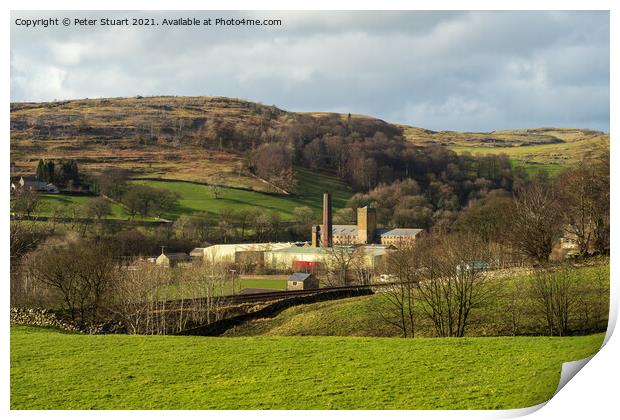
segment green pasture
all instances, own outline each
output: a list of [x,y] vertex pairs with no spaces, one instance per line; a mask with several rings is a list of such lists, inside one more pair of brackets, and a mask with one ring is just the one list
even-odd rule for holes
[[152,181],[134,181],[157,188],[165,188],[176,192],[180,195],[179,204],[175,210],[166,215],[166,217],[175,219],[184,214],[206,212],[215,215],[227,210],[254,209],[265,211],[275,211],[285,220],[292,220],[294,208],[306,206],[314,210],[316,217],[320,215],[322,204],[322,194],[326,191],[331,192],[333,205],[335,209],[343,207],[352,194],[342,180],[331,176],[314,173],[302,168],[296,168],[296,177],[298,183],[295,194],[288,196],[269,194],[240,189],[222,187],[219,198],[215,198],[209,186],[184,182]]
[[172,336],[76,335],[43,328],[12,326],[10,354],[10,409],[505,409],[531,406],[548,400],[557,388],[562,362],[581,359],[595,353],[602,344],[603,334],[567,338],[519,337],[445,339],[414,339],[335,337],[260,337],[226,338]]

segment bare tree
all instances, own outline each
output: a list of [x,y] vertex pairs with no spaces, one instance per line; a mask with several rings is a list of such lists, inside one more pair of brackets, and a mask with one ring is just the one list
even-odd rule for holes
[[513,336],[519,335],[521,331],[522,319],[523,319],[525,310],[522,297],[523,294],[520,285],[512,284],[508,291],[507,304],[503,312],[508,316],[510,323],[510,330]]
[[15,221],[11,221],[10,226],[10,272],[11,294],[11,305],[23,305],[32,301],[32,298],[36,291],[36,286],[29,281],[31,279],[23,272],[22,259],[53,233],[48,229],[29,222]]
[[228,294],[233,285],[229,269],[225,265],[219,264],[212,264],[205,261],[194,262],[191,266],[183,268],[182,278],[181,283],[186,295],[195,299],[195,305],[191,320],[195,323],[200,324],[211,323],[221,318],[224,303],[221,297]]
[[116,264],[113,260],[111,254],[105,247],[79,241],[68,241],[63,244],[47,244],[29,254],[26,261],[27,275],[36,282],[53,289],[59,294],[64,306],[73,321],[92,322],[98,321],[98,314],[116,269]]
[[325,269],[326,273],[325,284],[332,287],[345,286],[350,283],[354,268],[364,263],[364,254],[362,249],[352,246],[335,246],[331,248],[327,248],[327,255],[325,261]]
[[214,199],[220,199],[221,197],[222,192],[222,188],[220,185],[216,184],[210,184],[208,188],[209,192],[210,192]]
[[563,219],[561,206],[555,190],[545,185],[541,182],[535,182],[518,192],[509,216],[512,226],[509,240],[516,249],[526,256],[540,262],[547,261],[555,244],[561,237],[563,230]]
[[154,330],[150,327],[154,324],[153,303],[157,289],[167,284],[169,276],[166,270],[153,264],[142,263],[126,267],[118,272],[113,291],[113,299],[109,307],[111,311],[120,317],[130,333],[137,334]]
[[530,289],[531,295],[535,306],[535,310],[545,318],[548,335],[554,335],[565,336],[570,330],[569,321],[573,314],[577,301],[577,281],[572,270],[568,267],[563,267],[559,269],[554,269],[547,267],[538,269],[532,278]]
[[483,271],[488,259],[487,246],[480,240],[470,235],[454,234],[442,236],[428,237],[418,244],[421,250],[419,254],[422,276],[417,289],[422,311],[433,323],[436,335],[442,337],[463,337],[470,320],[471,311],[482,306],[487,302],[491,290],[486,283]]
[[104,197],[97,197],[91,200],[90,200],[83,205],[82,210],[87,217],[92,218],[96,218],[99,223],[104,217],[105,217],[111,214],[112,210],[111,203],[109,200]]
[[404,338],[415,338],[415,317],[414,310],[416,294],[416,289],[421,276],[420,268],[417,264],[416,251],[415,247],[409,246],[392,251],[386,256],[384,264],[386,273],[394,279],[396,284],[380,289],[378,293],[380,300],[376,311],[383,321],[398,328]]
[[12,211],[18,213],[25,214],[28,218],[34,212],[35,212],[40,202],[40,194],[31,188],[25,187],[17,191],[11,203]]

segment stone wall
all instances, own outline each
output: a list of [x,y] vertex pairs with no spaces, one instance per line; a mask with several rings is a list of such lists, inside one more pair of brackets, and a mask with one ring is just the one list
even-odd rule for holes
[[109,321],[103,324],[89,325],[83,325],[78,323],[63,319],[63,317],[55,312],[47,309],[39,308],[11,308],[10,313],[10,320],[11,324],[58,328],[71,333],[99,334],[122,333],[126,332],[122,324],[116,321]]

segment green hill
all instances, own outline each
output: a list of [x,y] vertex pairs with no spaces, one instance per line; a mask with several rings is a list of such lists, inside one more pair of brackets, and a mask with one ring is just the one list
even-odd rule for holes
[[[295,168],[295,175],[298,182],[296,194],[288,196],[234,188],[221,187],[220,197],[216,199],[207,185],[177,181],[132,181],[154,187],[168,189],[179,194],[179,205],[171,212],[164,214],[164,218],[173,220],[184,214],[189,214],[199,212],[206,212],[215,216],[224,209],[259,209],[265,211],[276,211],[284,221],[293,218],[294,208],[306,206],[313,210],[317,219],[321,218],[322,194],[326,191],[331,192],[334,210],[344,207],[347,201],[352,195],[351,189],[339,178],[310,171],[304,168]],[[40,203],[33,215],[40,216],[48,216],[57,215],[67,217],[73,217],[73,208],[79,208],[96,197],[90,196],[74,196],[58,194],[42,194]],[[111,208],[112,212],[106,219],[119,219],[128,220],[130,216],[124,207],[117,203],[112,203]],[[137,216],[137,220],[156,220],[153,216],[143,219]],[[78,216],[83,218],[83,214],[78,211]]]
[[[316,115],[283,111],[275,106],[268,106],[239,99],[220,97],[191,97],[162,96],[152,97],[87,99],[37,103],[11,103],[11,157],[12,175],[33,175],[38,159],[73,159],[77,161],[82,172],[97,173],[103,169],[112,167],[130,170],[136,176],[202,182],[266,192],[278,192],[273,187],[251,174],[247,168],[247,155],[255,146],[281,138],[295,139],[297,128],[313,126],[318,118],[324,119],[333,114],[324,113]],[[371,117],[356,117],[359,131],[372,135],[378,130],[395,133],[401,132],[396,126]]]
[[334,210],[344,207],[352,192],[343,181],[335,177],[316,173],[303,168],[296,168],[297,192],[289,196],[270,194],[233,188],[221,188],[220,196],[216,199],[208,186],[184,182],[152,181],[134,181],[158,188],[167,188],[180,194],[179,206],[171,213],[164,216],[175,219],[183,214],[190,214],[196,212],[207,212],[215,215],[223,209],[260,209],[266,211],[276,211],[285,220],[292,218],[294,209],[298,207],[306,206],[312,209],[317,217],[321,214],[322,194],[326,191],[331,191]]
[[132,170],[134,176],[203,182],[266,192],[277,191],[272,186],[255,177],[248,169],[248,153],[260,144],[282,139],[299,142],[301,131],[310,140],[315,137],[346,135],[347,130],[353,130],[360,136],[370,137],[381,132],[391,138],[404,138],[413,143],[423,146],[440,144],[459,153],[469,152],[473,154],[506,153],[519,165],[529,168],[544,167],[557,170],[572,164],[587,154],[597,153],[598,148],[609,146],[609,134],[583,129],[547,128],[497,131],[486,133],[435,131],[409,126],[392,124],[370,116],[319,112],[299,113],[238,99],[221,97],[184,97],[161,96],[153,97],[85,99],[40,103],[11,103],[11,175],[32,175],[39,159],[75,159],[81,171],[95,174],[106,168],[114,167]]
[[556,173],[578,162],[588,155],[597,156],[609,149],[610,137],[608,133],[584,129],[560,128],[544,128],[509,130],[501,130],[490,132],[472,132],[434,131],[408,126],[400,126],[407,140],[413,143],[423,145],[440,144],[460,154],[467,153],[474,155],[497,154],[505,154],[510,157],[515,165],[523,167],[529,171],[544,169],[552,173]]
[[11,329],[10,374],[10,409],[19,409],[505,409],[531,406],[548,400],[557,388],[562,362],[584,358],[597,351],[602,343],[603,335],[562,338],[535,337],[443,339],[413,339],[337,337],[276,337],[220,338],[169,336],[88,335],[65,334],[50,329],[15,326]]

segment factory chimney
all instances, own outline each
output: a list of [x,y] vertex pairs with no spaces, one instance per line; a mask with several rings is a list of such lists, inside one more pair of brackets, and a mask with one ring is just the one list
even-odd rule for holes
[[332,212],[331,197],[329,193],[325,192],[323,196],[323,224],[321,227],[321,242],[323,247],[327,248],[333,246],[332,219]]

